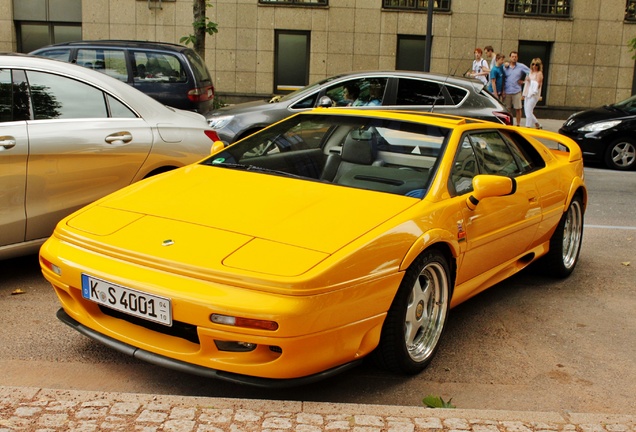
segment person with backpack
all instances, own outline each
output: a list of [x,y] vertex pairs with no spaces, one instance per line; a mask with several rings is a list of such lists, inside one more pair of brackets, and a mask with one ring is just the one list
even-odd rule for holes
[[482,57],[483,52],[481,48],[476,48],[474,52],[475,60],[473,61],[472,68],[466,75],[472,78],[476,78],[483,82],[485,86],[488,82],[488,78],[490,73],[490,69],[487,61],[484,59]]

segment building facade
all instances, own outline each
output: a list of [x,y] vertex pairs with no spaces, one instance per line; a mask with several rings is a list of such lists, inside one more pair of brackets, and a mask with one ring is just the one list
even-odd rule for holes
[[[471,67],[474,48],[489,45],[507,56],[513,50],[519,51],[521,61],[529,64],[532,57],[541,57],[546,67],[543,105],[548,108],[570,110],[616,102],[636,93],[636,67],[628,43],[636,34],[636,0],[433,0],[434,13],[428,22],[428,0],[208,0],[207,16],[219,26],[219,33],[206,38],[205,58],[219,95],[228,102],[286,92],[328,76],[348,71],[382,69],[423,69],[425,56],[429,59],[431,72],[460,75]],[[193,0],[0,0],[0,50],[26,52],[48,43],[79,39],[131,39],[179,42],[181,37],[192,33]],[[427,30],[429,24],[432,30],[429,37]],[[430,57],[425,51],[430,44]]]

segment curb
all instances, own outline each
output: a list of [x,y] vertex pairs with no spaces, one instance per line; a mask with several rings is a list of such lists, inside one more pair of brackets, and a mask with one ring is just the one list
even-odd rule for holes
[[417,407],[239,399],[116,393],[0,386],[0,432],[19,431],[89,431],[118,430],[199,432],[216,431],[342,431],[365,432],[380,431],[403,432],[555,432],[559,431],[584,432],[636,432],[636,416],[632,415],[548,412],[446,409],[432,409]]

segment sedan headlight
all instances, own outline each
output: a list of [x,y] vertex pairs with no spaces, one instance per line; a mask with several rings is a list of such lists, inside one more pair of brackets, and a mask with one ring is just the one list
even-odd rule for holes
[[621,120],[613,120],[609,121],[605,121],[592,123],[584,126],[579,129],[579,131],[584,132],[596,132],[606,130],[611,128],[621,123]]
[[227,116],[214,116],[208,119],[209,125],[211,129],[217,130],[221,129],[228,125],[233,118],[235,116],[229,115],[225,115]]

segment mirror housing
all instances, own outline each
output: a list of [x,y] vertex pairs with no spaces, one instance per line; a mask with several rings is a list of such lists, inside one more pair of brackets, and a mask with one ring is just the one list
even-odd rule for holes
[[334,102],[333,101],[330,97],[326,96],[322,96],[319,100],[317,106],[317,107],[328,108],[334,106]]
[[515,179],[510,177],[491,175],[477,175],[472,179],[473,191],[470,196],[466,199],[466,204],[471,211],[475,209],[479,202],[484,198],[504,196],[514,194],[517,186]]
[[210,154],[213,154],[225,148],[226,146],[224,142],[222,141],[214,141],[212,145],[210,150]]

